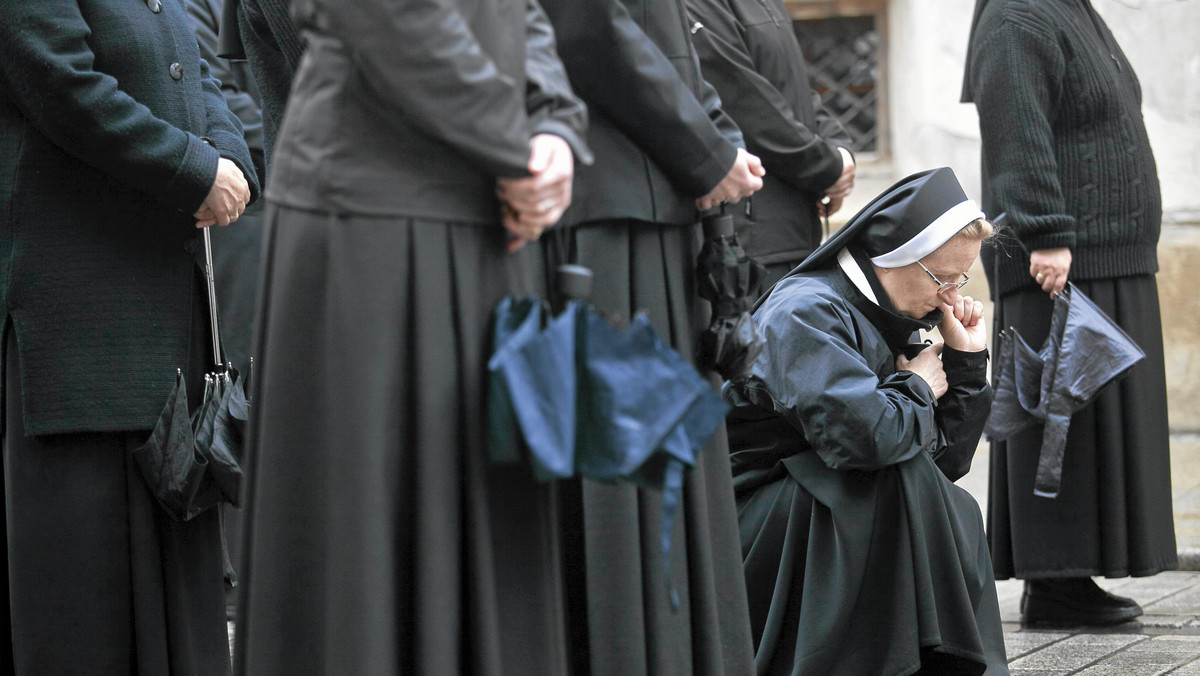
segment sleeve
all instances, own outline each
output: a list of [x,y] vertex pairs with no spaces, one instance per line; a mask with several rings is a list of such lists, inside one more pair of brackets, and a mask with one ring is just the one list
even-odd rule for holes
[[709,114],[715,100],[699,101],[667,57],[644,32],[619,0],[541,0],[557,32],[560,52],[575,89],[594,111],[601,113],[649,155],[664,170],[677,187],[696,198],[708,193],[724,178],[736,160],[737,146],[720,129]]
[[935,397],[930,387],[913,372],[896,372],[881,378],[856,348],[860,341],[847,310],[839,298],[809,297],[789,311],[776,310],[760,326],[766,345],[756,362],[754,373],[746,391],[757,406],[772,409],[802,434],[828,467],[841,470],[875,470],[911,459],[922,452],[936,453],[941,437],[935,415]]
[[950,481],[956,481],[968,472],[989,414],[993,393],[987,378],[988,351],[963,352],[947,347],[942,352],[943,367],[947,377],[948,389],[938,402],[936,418],[944,440],[933,453],[934,461]]
[[405,120],[462,153],[494,176],[526,177],[531,133],[524,92],[485,52],[453,0],[408,0],[404,2],[325,0],[310,0],[309,4],[318,9],[321,28],[351,48],[355,64],[362,74],[361,82],[370,87],[384,105],[404,112]]
[[553,29],[546,14],[536,0],[527,0],[526,76],[527,80],[527,106],[531,119],[534,134],[548,133],[562,137],[571,147],[577,162],[591,165],[593,158],[585,140],[587,113],[585,105],[572,92],[565,69],[557,53]]
[[988,177],[993,199],[1008,215],[1008,222],[1024,245],[1030,250],[1075,246],[1075,218],[1066,212],[1053,140],[1053,129],[1059,110],[1065,64],[1064,56],[1053,36],[1030,25],[1006,22],[979,41],[970,61],[982,141],[985,173]]
[[[209,115],[210,127],[216,130],[228,131],[231,121],[225,110],[233,114],[240,125],[241,138],[249,154],[239,158],[241,148],[231,143],[230,154],[223,150],[220,154],[236,162],[246,176],[253,192],[257,195],[257,178],[263,176],[263,129],[260,109],[251,94],[238,86],[236,77],[227,60],[217,56],[218,32],[220,25],[220,17],[216,8],[209,0],[186,0],[186,9],[192,21],[201,55],[208,67],[210,74],[219,86],[222,103],[218,103],[210,94],[209,82],[205,83],[206,106],[210,106]],[[256,179],[250,180],[251,175],[241,164],[248,158]],[[209,137],[214,138],[211,131]]]
[[95,56],[89,44],[91,30],[75,0],[0,0],[0,11],[6,19],[0,23],[0,89],[30,123],[66,153],[141,190],[163,204],[191,214],[204,202],[215,178],[219,156],[201,137],[180,129],[162,119],[120,89],[115,78],[94,68]]
[[[705,78],[721,93],[724,107],[737,123],[745,137],[747,147],[759,156],[770,174],[806,192],[820,193],[835,183],[841,174],[842,160],[837,145],[849,145],[847,138],[840,142],[824,137],[797,117],[781,93],[759,72],[742,37],[739,22],[723,0],[688,0],[689,11],[701,25],[692,35]],[[821,117],[825,130],[845,133],[831,116],[825,114]]]

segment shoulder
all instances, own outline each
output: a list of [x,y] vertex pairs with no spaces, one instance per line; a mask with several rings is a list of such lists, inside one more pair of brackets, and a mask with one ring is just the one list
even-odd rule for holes
[[852,314],[852,305],[837,288],[834,282],[835,271],[819,271],[782,279],[775,287],[768,298],[754,315],[755,322],[761,326],[767,327],[784,325],[793,326],[797,324],[823,331],[833,330],[837,324],[844,324],[846,318]]

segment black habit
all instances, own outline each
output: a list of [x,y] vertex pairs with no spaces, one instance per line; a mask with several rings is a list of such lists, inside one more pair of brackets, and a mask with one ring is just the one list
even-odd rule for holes
[[496,193],[496,177],[525,177],[533,135],[555,133],[571,143],[577,158],[586,157],[583,106],[572,96],[552,45],[548,21],[534,3],[462,0],[413,5],[382,0],[293,2],[293,8],[308,41],[270,166],[256,354],[246,546],[235,669],[246,676],[325,674],[477,675],[566,673],[567,651],[554,487],[537,483],[528,467],[488,467],[485,386],[491,309],[504,294],[541,291],[539,249],[532,245],[509,256]]

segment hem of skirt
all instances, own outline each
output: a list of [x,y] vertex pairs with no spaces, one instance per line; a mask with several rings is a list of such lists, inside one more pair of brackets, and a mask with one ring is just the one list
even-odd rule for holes
[[1176,558],[1169,562],[1162,562],[1152,566],[1131,571],[1125,569],[1107,570],[1101,570],[1097,568],[1081,568],[1015,572],[1009,575],[995,575],[995,580],[1019,579],[1023,580],[1038,579],[1046,579],[1070,577],[1102,577],[1106,578],[1145,577],[1179,569],[1179,562]]

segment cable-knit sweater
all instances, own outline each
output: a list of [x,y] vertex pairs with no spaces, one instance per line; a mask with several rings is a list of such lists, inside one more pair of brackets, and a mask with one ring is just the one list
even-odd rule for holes
[[[968,56],[964,100],[977,103],[982,139],[984,211],[992,217],[1007,211],[1007,223],[1028,250],[1069,247],[1072,252],[1071,279],[1083,280],[1156,273],[1156,249],[1161,223],[1161,199],[1155,164],[1141,113],[1141,89],[1135,73],[1107,27],[1087,0],[991,0],[978,18]],[[1003,294],[1031,284],[1028,256],[1011,246],[1009,256],[999,255],[999,264],[988,263],[995,293]]]

